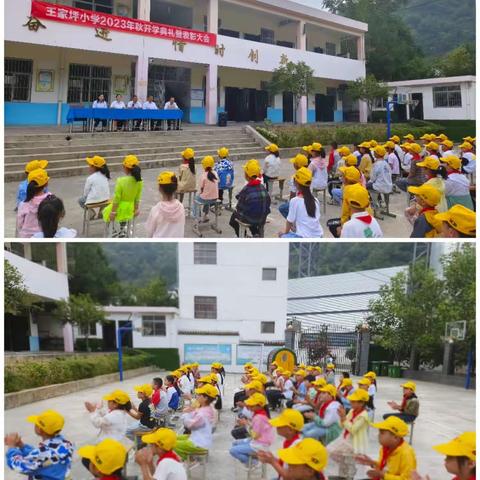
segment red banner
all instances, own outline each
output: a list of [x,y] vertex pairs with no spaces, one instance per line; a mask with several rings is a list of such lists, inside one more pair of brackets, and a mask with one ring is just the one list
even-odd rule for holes
[[140,20],[112,15],[94,11],[90,11],[71,7],[32,0],[31,16],[42,19],[83,26],[109,30],[113,30],[140,35],[145,35],[168,40],[214,46],[216,45],[216,36],[215,34],[166,25]]

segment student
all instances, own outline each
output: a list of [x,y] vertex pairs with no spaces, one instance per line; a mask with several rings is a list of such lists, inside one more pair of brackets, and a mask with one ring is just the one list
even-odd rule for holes
[[327,363],[325,370],[325,377],[326,383],[335,386],[335,365],[332,363]]
[[103,210],[103,218],[106,223],[115,222],[120,223],[121,228],[119,236],[123,236],[125,234],[124,230],[126,223],[132,220],[139,215],[139,206],[142,194],[143,184],[141,173],[140,163],[137,157],[133,155],[129,155],[124,158],[123,163],[124,176],[120,177],[116,180],[114,195],[112,203]]
[[430,156],[434,157],[439,158],[438,154],[439,150],[439,146],[436,142],[432,141],[431,141],[425,145],[426,155],[424,156]]
[[401,405],[393,401],[388,402],[388,404],[392,409],[396,410],[400,413],[385,414],[382,418],[386,419],[392,416],[395,416],[401,419],[407,423],[411,423],[415,421],[419,413],[419,400],[415,393],[416,389],[416,384],[412,381],[408,381],[401,385],[403,389],[403,397]]
[[292,408],[302,413],[308,411],[314,410],[318,408],[319,398],[319,393],[316,389],[316,380],[314,374],[307,374],[304,378],[304,384],[306,388],[306,392],[303,401],[299,395],[294,401]]
[[369,416],[366,408],[369,398],[368,393],[363,390],[357,390],[346,398],[351,406],[351,408],[347,414],[344,407],[340,407],[338,411],[340,420],[340,424],[343,428],[343,434],[334,441],[328,445],[327,450],[331,459],[338,464],[338,476],[344,478],[354,478],[358,472],[355,463],[354,456],[367,454],[368,448],[368,444]]
[[387,194],[391,193],[393,188],[392,179],[392,171],[390,166],[386,160],[385,162],[386,150],[382,145],[377,145],[373,150],[375,161],[371,173],[370,180],[365,188],[372,191],[372,198],[379,196],[376,194]]
[[260,234],[262,226],[265,224],[267,217],[270,212],[271,199],[265,187],[261,181],[261,168],[259,162],[254,159],[250,159],[243,167],[245,180],[248,182],[236,196],[237,202],[236,208],[231,217],[229,224],[235,231],[237,238],[239,235],[239,221],[249,224],[251,233],[254,237]]
[[412,473],[416,468],[416,457],[413,448],[403,439],[408,433],[408,426],[404,421],[396,417],[391,417],[382,422],[371,424],[372,427],[379,429],[379,442],[381,447],[378,461],[376,461],[366,455],[358,455],[355,460],[362,465],[370,466],[371,470],[367,471],[368,478],[377,478],[410,480]]
[[222,409],[222,403],[221,401],[224,395],[225,391],[225,378],[223,365],[219,362],[214,362],[211,366],[211,373],[216,379],[216,383],[219,390],[220,399],[219,397],[220,402],[216,402],[220,405],[218,409]]
[[291,409],[293,405],[298,403],[302,404],[305,400],[307,393],[307,387],[305,381],[306,372],[302,369],[298,369],[294,374],[295,382],[295,386],[293,390],[294,396],[292,401],[287,402],[287,407]]
[[368,191],[358,183],[349,187],[348,194],[346,201],[350,209],[351,214],[349,220],[345,222],[341,228],[340,238],[382,238],[383,234],[380,226],[378,222],[367,210],[370,206],[370,199]]
[[154,413],[155,419],[160,419],[165,416],[168,412],[168,399],[167,392],[163,388],[163,380],[159,377],[154,377],[152,383],[153,392],[151,397],[151,401],[155,409]]
[[441,232],[439,236],[443,238],[474,238],[476,235],[476,213],[473,211],[468,209],[462,205],[456,205],[446,212],[436,215],[436,220],[442,222],[441,227]]
[[454,144],[451,140],[447,139],[440,143],[440,149],[442,157],[445,156],[455,155],[453,148]]
[[358,169],[360,173],[360,177],[359,181],[364,187],[366,184],[365,179],[362,173],[357,167],[358,160],[356,156],[351,154],[343,157],[343,161],[345,165],[339,168],[339,175],[343,183],[338,187],[332,188],[331,195],[334,200],[334,204],[337,205],[342,204],[343,196],[343,192],[345,181],[343,173],[347,167],[354,167]]
[[[180,110],[176,102],[174,97],[171,97],[168,102],[166,102],[164,106],[164,110]],[[178,130],[180,130],[180,127],[179,120],[167,120],[167,124],[168,124],[167,130],[171,130],[172,128],[172,123],[173,125],[173,129]]]
[[141,401],[137,409],[133,404],[131,411],[126,412],[132,417],[138,421],[133,425],[129,427],[126,432],[126,437],[132,440],[135,440],[135,432],[149,431],[153,429],[156,425],[154,413],[155,408],[150,399],[153,392],[152,384],[136,385],[133,389],[137,392],[137,396]]
[[269,192],[270,184],[269,186],[269,181],[279,178],[281,163],[279,147],[275,144],[271,144],[264,148],[270,153],[265,157],[263,165],[263,179],[267,192]]
[[30,238],[36,233],[42,232],[38,219],[38,209],[43,200],[51,194],[46,189],[48,185],[49,177],[45,169],[37,169],[30,172],[28,176],[28,183],[25,201],[19,204],[17,215],[17,225],[16,225],[18,236],[22,238]]
[[[346,163],[345,158],[352,154],[352,153],[348,147],[343,146],[338,149],[339,159],[336,165],[335,171],[333,173],[332,178],[329,182],[328,188],[331,198],[330,205],[337,205],[340,203],[334,195],[334,190],[340,188],[342,184],[341,175],[342,177],[342,168],[346,167]],[[355,166],[358,164],[355,160]],[[336,191],[338,195],[338,190],[336,190]]]
[[219,179],[217,174],[214,170],[215,162],[213,156],[205,156],[202,160],[202,164],[204,171],[200,177],[199,188],[200,193],[196,195],[192,212],[193,217],[199,217],[201,214],[197,203],[202,204],[203,216],[202,222],[208,222],[208,215],[210,207],[215,204],[218,198],[218,185]]
[[84,209],[89,204],[93,204],[110,200],[110,189],[109,185],[110,175],[109,169],[104,158],[99,156],[95,156],[90,158],[86,157],[86,161],[89,166],[89,175],[85,183],[83,195],[78,201],[81,208]]
[[337,165],[341,157],[338,151],[338,143],[333,141],[330,145],[330,150],[328,164],[327,169],[330,177],[335,172],[337,168]]
[[60,222],[65,216],[65,210],[62,200],[53,195],[49,195],[39,204],[37,215],[41,231],[34,234],[31,238],[74,238],[77,234],[76,230],[63,227],[59,227]]
[[111,438],[120,441],[125,440],[127,428],[127,418],[128,412],[133,408],[128,394],[121,390],[115,390],[102,398],[107,401],[108,412],[100,405],[96,405],[90,402],[85,402],[85,406],[90,415],[90,419],[93,425],[99,429],[98,438],[99,441],[107,438]]
[[216,163],[215,170],[219,178],[219,194],[218,198],[223,202],[224,190],[228,190],[229,196],[229,205],[231,206],[232,201],[232,197],[234,182],[234,167],[232,162],[228,159],[229,151],[226,147],[223,147],[219,149],[218,148],[217,153],[220,159],[220,161]]
[[206,385],[195,390],[197,396],[198,408],[191,407],[186,407],[182,415],[183,425],[192,433],[189,435],[179,435],[174,451],[184,460],[190,455],[207,453],[212,444],[212,428],[214,421],[214,411],[210,405],[216,400],[218,392],[216,388],[211,385]]
[[48,165],[48,160],[34,160],[30,162],[25,166],[25,174],[26,178],[20,183],[17,190],[16,205],[15,211],[17,211],[20,203],[25,201],[26,199],[28,183],[28,177],[29,173],[37,169],[41,169],[45,170]]
[[[123,96],[119,94],[117,94],[115,99],[110,106],[111,109],[115,109],[119,110],[121,109],[125,109],[126,107],[125,103],[123,101]],[[114,130],[118,131],[125,128],[124,126],[125,122],[120,120],[116,121],[114,121]]]
[[107,438],[96,445],[87,445],[80,448],[77,453],[82,458],[82,463],[92,474],[94,478],[106,480],[122,480],[123,476],[122,472],[124,467],[127,462],[127,451],[123,444],[116,440]]
[[468,208],[473,210],[473,203],[470,194],[470,183],[467,177],[462,172],[462,167],[461,160],[456,156],[451,156],[447,157],[443,157],[442,162],[446,164],[448,177],[445,181],[445,195],[447,200],[447,204],[449,208],[457,204],[460,204]]
[[319,238],[323,237],[323,230],[320,224],[320,205],[318,200],[313,195],[310,188],[312,181],[312,172],[308,168],[302,167],[296,171],[294,178],[295,186],[298,195],[290,200],[285,230],[279,233],[279,237],[286,238]]
[[71,442],[65,439],[61,432],[64,426],[64,417],[54,410],[47,410],[37,415],[28,416],[27,421],[35,425],[34,430],[35,434],[40,437],[41,441],[37,447],[24,443],[18,433],[10,433],[5,436],[5,444],[8,449],[6,453],[6,461],[8,468],[31,479],[63,480],[69,477],[73,452],[73,446]]
[[368,379],[370,382],[370,384],[368,388],[368,392],[371,397],[373,397],[376,395],[377,389],[376,373],[372,371],[368,371],[364,376],[364,378]]
[[195,154],[194,150],[190,148],[186,148],[182,153],[181,151],[182,159],[182,163],[179,168],[178,183],[178,187],[177,192],[179,197],[179,201],[183,203],[184,194],[187,193],[196,191],[196,182],[195,159],[194,160]]
[[[174,449],[177,443],[177,436],[175,432],[166,428],[161,428],[150,434],[142,435],[142,442],[148,445],[149,447],[143,448],[136,453],[135,460],[140,466],[143,480],[187,480],[188,476],[180,457],[175,453]],[[154,464],[154,457],[158,458]]]
[[403,135],[403,139],[408,143],[413,143],[415,142],[415,138],[413,134],[410,133],[404,136]]
[[422,147],[416,143],[412,143],[409,148],[409,151],[412,156],[410,163],[410,167],[409,172],[407,178],[402,178],[396,181],[396,185],[403,191],[407,191],[408,186],[418,186],[422,185],[426,181],[423,169],[422,167],[418,167],[418,163],[422,161],[422,158],[420,154],[422,150]]
[[361,172],[364,176],[367,181],[369,180],[371,171],[373,166],[373,157],[370,151],[370,142],[362,142],[359,146],[360,152],[362,155],[358,167]]
[[[147,101],[143,104],[143,110],[158,110],[158,106],[157,105],[154,101],[154,97],[151,95],[147,97]],[[149,128],[152,130],[158,130],[161,120],[149,120]]]
[[401,163],[401,170],[402,177],[407,177],[410,170],[411,161],[413,157],[412,153],[410,151],[411,143],[405,142],[407,143],[404,143],[400,146],[403,152],[403,155]]
[[399,155],[396,149],[396,144],[392,141],[387,141],[384,146],[387,153],[387,162],[389,165],[391,170],[391,174],[392,182],[395,189],[395,182],[400,178],[400,163],[401,163]]
[[[308,166],[308,160],[306,156],[302,154],[297,154],[295,157],[290,159],[290,163],[292,163],[295,170]],[[289,187],[290,195],[289,199],[295,198],[297,194],[297,188],[294,181],[293,176],[289,179]],[[285,219],[288,217],[289,201],[286,202],[279,205],[278,209],[282,215]]]
[[183,238],[185,227],[185,209],[181,202],[174,197],[178,186],[178,181],[174,172],[166,171],[159,174],[157,179],[161,200],[151,209],[145,225],[146,231],[146,236],[150,238]]
[[413,229],[410,238],[434,238],[440,233],[441,225],[435,217],[438,213],[436,207],[441,199],[441,194],[436,188],[430,185],[425,184],[419,187],[409,186],[407,191],[415,196],[415,201],[417,205],[418,213],[414,222]]
[[370,379],[364,377],[358,381],[358,389],[366,391],[369,395],[369,399],[367,404],[366,406],[367,410],[369,413],[369,417],[372,421],[374,414],[375,409],[374,400],[374,395],[370,395],[370,389],[372,385],[372,383]]
[[439,160],[434,157],[427,156],[423,161],[418,163],[418,166],[423,168],[427,179],[424,185],[430,185],[436,188],[440,193],[441,199],[437,207],[437,212],[443,212],[448,209],[445,194],[445,181],[448,177],[447,171],[445,167],[441,164]]
[[321,144],[316,142],[310,146],[311,161],[308,167],[312,171],[313,177],[311,186],[312,190],[326,190],[328,182],[328,177],[327,164],[325,152]]
[[390,141],[394,143],[394,152],[398,158],[399,166],[402,164],[403,160],[404,152],[401,147],[400,142],[400,137],[396,135],[395,135],[388,139]]
[[[95,109],[106,109],[108,108],[108,104],[105,99],[105,96],[102,94],[97,97],[97,98],[93,103],[92,108]],[[107,125],[107,121],[108,120],[104,119],[101,120],[97,118],[94,122],[94,129],[97,130],[97,128],[100,122],[102,122],[101,132],[102,131],[103,132]]]
[[187,400],[191,400],[193,388],[193,386],[188,375],[188,367],[185,365],[179,368],[180,374],[177,384],[181,391],[181,397]]
[[266,397],[260,393],[256,393],[245,400],[245,406],[253,413],[251,420],[243,418],[242,422],[245,426],[249,425],[250,438],[237,440],[234,441],[230,450],[230,454],[245,465],[249,463],[249,457],[261,450],[267,450],[274,441],[274,432],[273,428],[270,424],[265,407],[267,403]]
[[463,171],[468,174],[474,175],[476,171],[476,157],[473,151],[473,145],[468,142],[463,142],[460,146]]
[[166,378],[167,395],[168,407],[170,410],[175,411],[178,409],[179,404],[180,396],[179,392],[175,386],[176,384],[176,380],[174,375],[167,375]]

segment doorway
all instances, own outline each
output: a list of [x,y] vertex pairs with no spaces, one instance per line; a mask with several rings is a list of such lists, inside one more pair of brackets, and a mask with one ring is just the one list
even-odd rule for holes
[[412,100],[412,104],[409,106],[410,110],[410,118],[413,119],[424,120],[423,101],[423,94],[421,93],[412,93],[411,96]]
[[[122,335],[122,347],[133,348],[133,340],[132,331],[124,331]],[[119,327],[124,327],[133,325],[131,321],[118,321]]]
[[288,122],[293,123],[294,121],[294,97],[292,92],[283,92],[283,121],[284,123]]
[[245,122],[252,121],[261,122],[267,117],[268,97],[268,92],[264,90],[259,90],[246,88],[242,89],[234,87],[225,87],[225,109],[227,113],[229,121]]
[[103,347],[103,351],[114,351],[116,348],[116,336],[115,321],[106,321],[102,326]]
[[317,122],[334,122],[334,109],[335,97],[329,95],[319,94],[315,94],[315,118]]
[[16,316],[6,313],[5,316],[5,337],[4,345],[5,351],[12,351],[16,352],[21,351],[30,351],[29,338],[30,326],[28,314],[23,316]]

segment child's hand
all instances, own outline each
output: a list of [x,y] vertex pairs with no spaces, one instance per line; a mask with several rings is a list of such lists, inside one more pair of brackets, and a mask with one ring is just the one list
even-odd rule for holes
[[274,456],[271,452],[267,451],[260,450],[257,452],[257,456],[260,462],[264,463],[271,464],[275,461],[275,457]]
[[381,470],[376,469],[372,469],[372,470],[367,471],[367,475],[369,478],[378,479],[383,479],[384,477],[384,472]]
[[153,453],[151,449],[147,447],[141,449],[136,453],[135,458],[135,462],[140,465],[146,465],[150,464],[153,460]]
[[96,410],[96,406],[90,402],[86,401],[88,402],[85,402],[85,406],[88,412],[92,413]]
[[341,420],[344,420],[346,417],[346,411],[344,407],[340,405],[337,411],[339,416]]
[[109,219],[112,223],[115,220],[116,216],[116,212],[114,212],[112,211],[109,216]]
[[314,418],[315,414],[315,412],[311,411],[306,411],[308,412],[304,412],[303,414],[305,417],[310,419]]
[[21,441],[20,437],[18,433],[14,432],[6,435],[4,441],[5,445],[11,448],[17,447],[18,445]]
[[374,466],[375,464],[374,460],[367,456],[368,455],[361,454],[363,455],[359,455],[355,456],[355,461],[360,464],[370,466]]

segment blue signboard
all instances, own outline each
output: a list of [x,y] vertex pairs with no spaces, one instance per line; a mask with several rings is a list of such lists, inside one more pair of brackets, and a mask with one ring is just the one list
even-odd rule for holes
[[209,365],[214,362],[219,362],[225,365],[231,365],[232,361],[232,346],[229,344],[184,344],[184,363],[192,363],[196,362],[202,365]]

